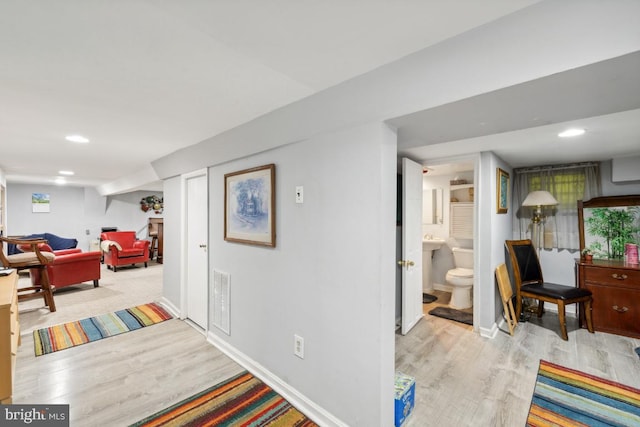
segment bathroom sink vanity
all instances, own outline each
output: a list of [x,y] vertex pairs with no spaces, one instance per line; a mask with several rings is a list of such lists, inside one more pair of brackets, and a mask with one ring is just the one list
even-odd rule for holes
[[427,251],[431,253],[431,252],[440,248],[445,242],[445,240],[440,238],[426,238],[424,239],[423,240],[423,251],[427,252]]
[[434,238],[429,236],[425,236],[423,240],[423,293],[431,293],[433,290],[433,282],[431,276],[433,251],[440,249],[445,242],[445,240],[440,238]]

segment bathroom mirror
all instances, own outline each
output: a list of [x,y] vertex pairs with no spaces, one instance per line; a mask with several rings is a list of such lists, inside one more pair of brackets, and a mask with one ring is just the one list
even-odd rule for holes
[[442,211],[443,205],[443,188],[434,188],[432,189],[427,189],[423,190],[423,224],[443,224],[443,219]]

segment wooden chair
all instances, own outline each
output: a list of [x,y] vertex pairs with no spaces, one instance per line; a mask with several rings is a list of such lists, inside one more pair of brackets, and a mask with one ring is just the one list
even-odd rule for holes
[[[41,280],[39,286],[34,286],[18,288],[18,301],[38,297],[43,297],[45,305],[49,307],[50,312],[55,312],[56,308],[53,295],[53,288],[50,283],[46,266],[55,259],[54,253],[41,251],[37,245],[48,242],[44,239],[21,239],[0,237],[0,262],[6,268],[12,268],[18,271],[28,269],[36,268],[40,270],[40,274]],[[31,250],[13,255],[6,255],[4,251],[4,243],[20,245],[23,249],[26,245]]]
[[509,329],[510,333],[513,337],[515,328],[518,322],[514,309],[512,300],[513,296],[513,289],[510,281],[506,264],[503,263],[496,268],[495,274],[501,296],[505,316]]
[[592,314],[592,292],[586,289],[544,282],[537,252],[531,241],[532,240],[507,240],[505,243],[507,247],[512,268],[516,292],[516,314],[519,319],[522,309],[522,298],[526,297],[538,300],[538,307],[537,314],[540,319],[544,311],[544,302],[557,303],[561,334],[563,340],[568,340],[566,328],[565,305],[576,303],[580,305],[580,311],[581,321],[586,315],[586,321],[589,332],[593,333]]

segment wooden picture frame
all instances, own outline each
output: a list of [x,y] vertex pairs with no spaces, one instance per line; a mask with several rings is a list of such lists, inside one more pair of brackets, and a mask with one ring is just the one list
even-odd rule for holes
[[276,245],[275,220],[275,164],[266,165],[225,174],[224,179],[225,190],[224,213],[224,240],[233,242],[272,247]]
[[508,210],[510,183],[509,173],[497,167],[496,189],[497,203],[497,214],[506,214]]

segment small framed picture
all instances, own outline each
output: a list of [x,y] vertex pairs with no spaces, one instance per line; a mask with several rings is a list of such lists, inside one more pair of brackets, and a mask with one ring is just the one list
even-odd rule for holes
[[50,194],[46,193],[32,193],[32,213],[50,213]]
[[226,241],[264,246],[275,247],[275,164],[261,166],[231,173],[225,174],[224,237]]
[[505,171],[497,167],[497,214],[506,214],[508,211],[509,194],[510,186],[510,182],[509,174]]

